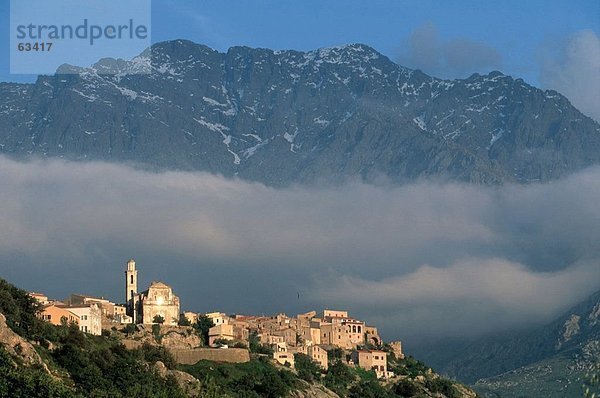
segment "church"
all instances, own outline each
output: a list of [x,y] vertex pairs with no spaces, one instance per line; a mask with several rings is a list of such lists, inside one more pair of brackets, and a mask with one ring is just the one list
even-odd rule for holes
[[137,290],[137,276],[136,262],[132,259],[127,262],[127,267],[125,272],[126,282],[126,302],[128,314],[132,317],[134,323],[150,324],[155,323],[156,317],[161,317],[164,321],[164,325],[177,325],[180,313],[180,306],[179,297],[174,295],[171,287],[162,282],[152,282],[148,289],[140,293]]

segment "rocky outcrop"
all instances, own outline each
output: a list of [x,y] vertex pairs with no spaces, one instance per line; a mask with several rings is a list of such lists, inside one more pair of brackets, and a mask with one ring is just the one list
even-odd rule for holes
[[27,366],[34,365],[42,365],[45,369],[45,366],[41,358],[31,343],[14,332],[7,325],[5,316],[0,313],[0,344],[7,352]]
[[576,335],[580,332],[580,321],[581,317],[576,314],[571,314],[571,316],[564,322],[562,335],[559,337],[559,341],[557,342],[556,349],[560,349],[563,345],[565,343],[569,341]]
[[250,355],[248,349],[236,348],[218,349],[214,348],[202,347],[201,339],[193,330],[191,327],[183,326],[161,326],[158,338],[153,334],[151,325],[137,325],[138,330],[131,336],[125,337],[121,335],[121,342],[129,349],[135,349],[140,347],[144,344],[156,345],[160,345],[167,349],[173,356],[177,363],[182,364],[194,364],[201,360],[206,360],[233,363],[241,363],[250,361]]
[[201,382],[188,373],[176,370],[171,370],[166,367],[163,362],[157,361],[154,365],[154,369],[163,377],[172,377],[176,380],[178,384],[186,394],[190,398],[196,397],[200,397],[201,387]]
[[140,346],[145,343],[155,345],[159,344],[170,349],[191,349],[201,347],[202,343],[200,337],[194,332],[192,327],[186,326],[171,326],[161,325],[158,337],[159,337],[159,342],[157,339],[152,330],[152,325],[137,325],[137,331],[127,338],[128,343],[131,347]]
[[290,393],[290,398],[339,398],[339,396],[332,391],[319,384],[310,384],[302,380],[299,380],[300,388]]
[[200,337],[191,330],[191,328],[186,328],[184,329],[168,330],[161,331],[162,336],[161,340],[161,344],[167,348],[178,349],[191,349],[201,347],[202,343]]

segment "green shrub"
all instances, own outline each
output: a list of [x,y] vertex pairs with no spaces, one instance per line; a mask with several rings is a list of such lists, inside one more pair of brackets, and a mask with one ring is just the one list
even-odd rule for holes
[[157,323],[156,323],[152,325],[152,334],[156,342],[160,344],[161,340],[162,340],[161,329],[161,325]]
[[461,393],[455,388],[454,384],[450,380],[442,378],[438,378],[434,379],[428,378],[425,383],[425,385],[431,392],[436,393],[440,393],[449,398],[459,398]]
[[48,327],[47,323],[37,318],[37,314],[41,311],[42,307],[39,302],[32,297],[25,291],[14,286],[0,278],[0,311],[6,318],[7,325],[15,332],[21,336],[29,339],[38,341],[47,338],[47,334],[52,332]]
[[312,358],[307,355],[299,353],[294,354],[295,368],[300,378],[308,382],[312,382],[316,380],[320,380],[321,376],[321,369],[319,365],[312,360]]
[[161,346],[156,346],[146,343],[144,343],[141,347],[137,349],[140,356],[143,360],[151,364],[161,361],[168,369],[176,369],[177,364],[173,356],[165,347]]
[[347,397],[350,398],[392,398],[394,395],[384,388],[380,383],[375,380],[363,380],[349,389]]
[[23,398],[83,398],[83,396],[59,381],[53,378],[43,370],[35,367],[26,367],[16,368],[9,354],[0,347],[0,397]]
[[232,341],[224,338],[219,338],[214,340],[213,344],[218,347],[221,346],[230,346],[232,343]]
[[358,375],[360,379],[366,381],[373,380],[377,381],[377,375],[375,371],[373,370],[368,370],[358,367],[357,367],[353,369],[356,374]]
[[402,397],[408,398],[412,397],[417,394],[418,390],[417,386],[412,381],[405,379],[401,379],[393,388],[394,393]]
[[411,378],[421,375],[425,376],[429,373],[430,369],[426,365],[410,356],[408,356],[401,360],[397,360],[388,364],[388,369],[396,374],[409,376]]
[[347,391],[350,384],[354,382],[356,378],[356,374],[340,361],[337,361],[329,366],[326,374],[323,380],[323,384],[328,388],[336,393],[341,396],[346,396]]
[[69,372],[78,390],[84,392],[86,397],[129,397],[133,396],[145,398],[156,397],[163,397],[184,398],[184,394],[172,378],[164,379],[154,372],[151,367],[143,362],[146,355],[152,360],[159,358],[164,359],[163,354],[148,347],[137,350],[128,350],[122,345],[106,341],[106,339],[86,339],[83,348],[70,344],[66,344],[54,351],[52,355],[57,364]]
[[205,315],[199,315],[197,322],[192,325],[194,329],[197,334],[201,339],[204,345],[208,345],[209,339],[209,329],[215,326],[212,320]]
[[186,318],[184,314],[180,314],[179,320],[178,321],[178,325],[181,326],[191,326],[191,322]]
[[260,339],[255,331],[253,331],[249,336],[249,345],[248,345],[250,352],[259,354],[263,354],[271,356],[273,354],[273,350],[269,347],[260,343]]
[[180,368],[200,380],[205,380],[215,390],[219,390],[221,394],[236,397],[262,397],[271,398],[287,396],[296,383],[294,375],[288,371],[276,369],[269,361],[259,359],[244,363],[235,364],[201,361],[194,365],[185,365]]
[[328,350],[328,359],[329,365],[330,365],[336,362],[341,361],[344,354],[344,351],[340,348],[336,348],[338,347]]
[[132,323],[130,323],[125,326],[122,331],[124,333],[128,336],[132,335],[138,331],[138,328],[136,324]]

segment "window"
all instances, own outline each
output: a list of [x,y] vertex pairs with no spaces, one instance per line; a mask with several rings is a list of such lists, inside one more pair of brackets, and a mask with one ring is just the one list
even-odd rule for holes
[[130,283],[133,284],[134,282],[134,278],[133,274],[131,275],[130,276]]

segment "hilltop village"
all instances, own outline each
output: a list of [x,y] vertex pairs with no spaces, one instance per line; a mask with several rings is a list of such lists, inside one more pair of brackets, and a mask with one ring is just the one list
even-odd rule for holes
[[[150,339],[170,350],[180,363],[194,363],[202,359],[226,362],[244,362],[249,360],[248,348],[254,344],[263,348],[263,354],[270,355],[278,364],[293,368],[295,364],[295,353],[307,355],[324,370],[327,370],[330,355],[337,355],[348,364],[375,372],[378,378],[386,379],[395,375],[387,369],[387,359],[391,352],[397,359],[403,358],[401,342],[392,342],[384,345],[376,327],[351,317],[347,311],[325,309],[319,313],[312,311],[292,317],[282,314],[272,316],[230,315],[220,312],[201,313],[181,311],[180,301],[170,286],[162,282],[152,282],[146,290],[138,292],[138,272],[134,259],[127,261],[125,272],[125,301],[118,304],[102,297],[94,297],[82,294],[72,294],[64,301],[52,300],[42,293],[31,292],[30,295],[42,304],[41,319],[57,325],[66,323],[77,324],[82,332],[100,336],[103,330],[123,331],[123,342],[127,348],[135,348]],[[206,325],[206,334],[203,338],[192,331],[200,324]]]

